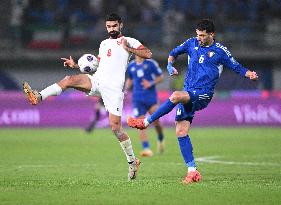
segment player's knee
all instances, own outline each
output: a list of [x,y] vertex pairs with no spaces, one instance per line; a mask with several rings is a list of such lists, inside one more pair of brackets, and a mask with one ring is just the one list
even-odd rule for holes
[[119,122],[110,122],[110,124],[111,128],[114,133],[119,131],[121,126]]
[[178,91],[174,91],[170,97],[169,98],[171,102],[175,103],[179,103],[181,99],[181,93]]
[[176,131],[176,136],[181,137],[186,136],[188,134],[188,130],[184,128],[177,128]]

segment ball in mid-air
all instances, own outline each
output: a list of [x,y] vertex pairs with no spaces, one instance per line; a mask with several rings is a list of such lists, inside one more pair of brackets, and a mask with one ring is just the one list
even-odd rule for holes
[[96,71],[98,67],[98,63],[99,64],[98,60],[94,55],[90,54],[85,54],[83,55],[79,58],[78,63],[79,68],[82,73],[92,73]]

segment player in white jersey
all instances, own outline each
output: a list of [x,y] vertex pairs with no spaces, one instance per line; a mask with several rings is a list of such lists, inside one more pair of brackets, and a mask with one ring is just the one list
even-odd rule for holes
[[[151,58],[152,54],[149,49],[145,47],[137,40],[133,38],[123,36],[121,32],[123,25],[121,18],[116,14],[111,14],[106,17],[105,23],[109,38],[101,42],[99,50],[99,67],[94,75],[82,74],[67,76],[60,81],[46,88],[39,92],[32,89],[27,82],[23,82],[23,89],[28,99],[32,105],[36,105],[50,96],[55,96],[59,95],[68,88],[73,88],[77,90],[85,92],[88,95],[97,95],[102,97],[105,107],[109,113],[109,122],[112,130],[118,139],[128,161],[129,167],[128,179],[130,180],[135,179],[139,167],[140,161],[135,157],[130,139],[126,132],[123,129],[121,123],[121,118],[124,94],[122,90],[125,80],[125,74],[129,58],[132,53],[143,58]],[[61,59],[64,60],[64,66],[68,66],[71,68],[79,68],[78,64],[70,57]]]

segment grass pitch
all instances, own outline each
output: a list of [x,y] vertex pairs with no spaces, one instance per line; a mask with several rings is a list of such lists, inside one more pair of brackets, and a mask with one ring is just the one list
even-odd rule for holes
[[[180,183],[186,171],[178,146],[173,129],[165,129],[166,141],[166,152],[162,155],[156,155],[151,158],[140,158],[142,162],[138,179],[132,182],[127,182],[127,163],[119,144],[109,129],[100,129],[91,134],[87,134],[81,129],[0,129],[0,204],[22,205],[43,204],[131,204],[225,204],[281,204],[281,128],[193,128],[190,134],[193,144],[197,165],[203,177],[201,183],[184,186]],[[135,151],[138,156],[141,149],[136,130],[127,129],[132,139]],[[154,152],[156,149],[156,139],[154,130],[149,128],[150,140]]]

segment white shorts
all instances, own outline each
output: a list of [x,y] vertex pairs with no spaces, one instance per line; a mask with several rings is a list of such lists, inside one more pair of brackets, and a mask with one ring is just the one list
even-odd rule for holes
[[122,114],[123,106],[124,94],[121,90],[108,86],[104,86],[100,84],[98,79],[97,76],[88,74],[86,75],[90,78],[92,85],[91,91],[86,95],[91,96],[98,96],[102,97],[104,104],[105,107],[108,112],[117,116],[121,116]]

